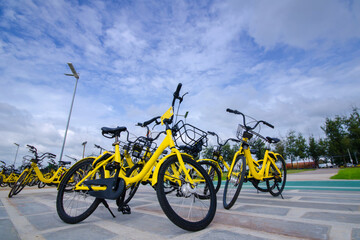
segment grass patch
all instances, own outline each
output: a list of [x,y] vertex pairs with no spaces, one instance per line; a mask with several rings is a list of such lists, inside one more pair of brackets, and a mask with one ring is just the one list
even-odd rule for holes
[[360,180],[360,168],[356,167],[352,168],[350,168],[340,169],[337,174],[329,178],[332,179],[339,179],[356,180]]
[[306,171],[313,171],[316,169],[288,169],[287,172],[287,174],[298,173]]

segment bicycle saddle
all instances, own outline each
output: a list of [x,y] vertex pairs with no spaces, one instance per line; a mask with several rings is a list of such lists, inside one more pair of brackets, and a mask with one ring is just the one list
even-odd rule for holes
[[276,138],[266,137],[266,139],[267,139],[269,143],[276,143],[280,142],[280,139]]
[[120,133],[127,130],[127,128],[125,127],[119,127],[119,126],[115,128],[103,127],[101,128],[102,132],[102,135],[107,134],[109,134],[113,136],[111,137],[120,136]]
[[65,165],[70,164],[72,163],[69,161],[59,161],[60,166],[61,165]]

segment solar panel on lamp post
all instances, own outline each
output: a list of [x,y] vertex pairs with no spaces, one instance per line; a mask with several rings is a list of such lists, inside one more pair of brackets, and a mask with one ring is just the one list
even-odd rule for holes
[[63,143],[60,156],[60,162],[62,159],[63,153],[66,140],[67,134],[68,129],[71,116],[74,100],[76,92],[77,85],[79,77],[78,73],[75,70],[72,64],[73,63],[67,63],[69,67],[72,72],[72,74],[64,74],[67,76],[74,76],[76,79],[76,81],[73,95],[71,105],[69,114],[68,118],[65,132],[64,137]]

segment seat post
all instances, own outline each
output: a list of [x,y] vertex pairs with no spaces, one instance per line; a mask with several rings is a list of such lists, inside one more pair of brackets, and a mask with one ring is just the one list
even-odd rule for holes
[[115,143],[114,141],[113,145],[115,148],[115,161],[116,163],[120,163],[121,159],[120,154],[119,144],[120,144],[119,140],[119,136],[116,135],[115,138]]

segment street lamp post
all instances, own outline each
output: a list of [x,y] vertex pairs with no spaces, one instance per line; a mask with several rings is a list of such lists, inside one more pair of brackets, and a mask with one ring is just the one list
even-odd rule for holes
[[63,153],[66,140],[67,134],[68,129],[71,116],[73,106],[76,90],[79,77],[78,73],[75,70],[72,64],[73,63],[67,63],[69,67],[72,72],[72,74],[64,74],[67,76],[74,76],[76,79],[76,81],[73,96],[72,101],[68,118],[67,123],[66,129],[65,131],[63,143],[60,156],[60,162],[62,159]]
[[84,157],[85,151],[85,147],[87,143],[87,141],[86,141],[82,143],[83,147],[83,159]]
[[17,146],[16,155],[15,153],[14,167],[15,169],[15,165],[16,161],[19,148],[19,144],[15,143],[13,143]]

